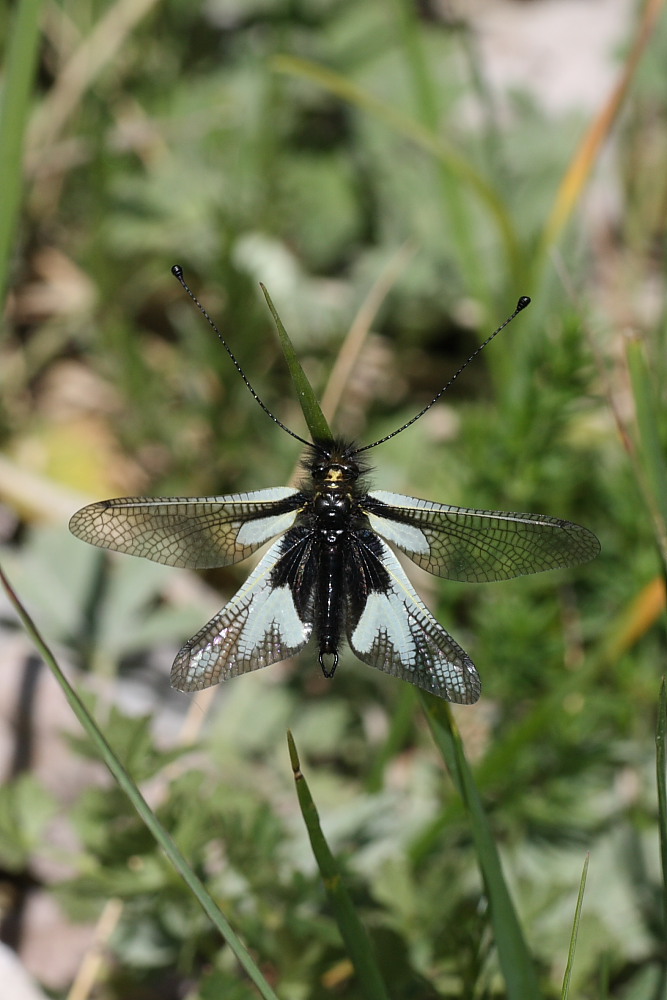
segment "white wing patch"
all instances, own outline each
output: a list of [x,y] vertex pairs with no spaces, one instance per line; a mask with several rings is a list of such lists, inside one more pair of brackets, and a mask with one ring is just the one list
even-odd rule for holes
[[278,628],[282,641],[289,647],[303,645],[304,626],[296,611],[290,588],[286,586],[272,588],[266,587],[258,591],[253,599],[252,610],[242,634],[242,644],[245,649],[255,649],[261,646],[267,633],[274,627]]
[[296,511],[292,510],[276,515],[261,517],[247,521],[241,525],[236,538],[237,544],[243,547],[255,548],[277,535],[284,532],[295,522]]
[[312,622],[302,620],[295,607],[289,586],[273,587],[270,574],[283,553],[284,541],[282,537],[272,546],[246,581],[221,612],[209,622],[181,649],[174,662],[171,674],[171,685],[182,692],[206,688],[230,678],[288,658],[304,646],[312,632]]
[[356,652],[369,654],[380,632],[385,634],[387,643],[391,645],[406,665],[413,665],[415,660],[414,644],[409,625],[409,620],[405,610],[405,600],[392,590],[388,594],[372,593],[368,596],[363,613],[350,639]]
[[[422,530],[418,527],[382,517],[375,513],[369,511],[367,515],[372,529],[384,538],[406,551],[412,553],[427,554],[431,551],[429,544]],[[373,496],[388,502],[375,491]],[[387,493],[386,497],[395,495]]]
[[394,554],[383,542],[379,541],[379,557],[361,543],[358,563],[361,572],[369,582],[373,579],[372,565],[375,560],[380,562],[389,576],[387,589],[369,591],[357,622],[348,614],[348,641],[354,653],[363,661],[452,702],[470,704],[477,701],[481,692],[481,681],[472,660],[430,613],[413,588]]

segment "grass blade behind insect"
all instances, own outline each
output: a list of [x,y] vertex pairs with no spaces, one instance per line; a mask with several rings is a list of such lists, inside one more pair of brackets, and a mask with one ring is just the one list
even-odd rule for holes
[[341,935],[349,957],[353,964],[364,996],[368,1000],[389,1000],[373,953],[370,941],[354,907],[352,900],[345,885],[340,868],[327,843],[321,827],[318,812],[301,769],[297,750],[292,734],[288,731],[287,737],[291,763],[294,774],[297,796],[315,858]]
[[462,798],[470,820],[472,836],[488,900],[499,961],[507,987],[507,995],[510,1000],[538,1000],[540,994],[534,966],[506,883],[494,837],[470,768],[466,759],[461,739],[448,704],[433,696],[420,691],[421,700],[435,742]]

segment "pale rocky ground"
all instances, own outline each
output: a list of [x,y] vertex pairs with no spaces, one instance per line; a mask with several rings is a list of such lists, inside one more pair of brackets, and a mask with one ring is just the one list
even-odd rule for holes
[[494,0],[441,0],[442,9],[452,11],[472,25],[487,79],[496,94],[515,89],[528,91],[550,116],[577,109],[590,113],[596,112],[618,76],[615,55],[625,48],[637,3],[633,0]]

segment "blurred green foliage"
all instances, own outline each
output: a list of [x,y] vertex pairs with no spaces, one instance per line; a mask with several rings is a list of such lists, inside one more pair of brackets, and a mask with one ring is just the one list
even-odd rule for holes
[[[73,0],[44,19],[34,119],[29,122],[23,212],[10,274],[13,290],[0,350],[0,447],[15,466],[88,494],[206,495],[285,484],[298,458],[295,442],[267,420],[168,270],[178,261],[267,405],[300,434],[305,430],[258,281],[265,283],[317,392],[322,391],[354,315],[382,271],[408,240],[415,250],[375,318],[333,424],[363,441],[375,440],[414,414],[526,292],[534,301],[421,423],[373,453],[377,486],[476,508],[540,511],[585,523],[603,542],[597,562],[574,571],[479,587],[420,579],[435,613],[476,660],[485,685],[481,704],[455,713],[546,997],[559,995],[585,851],[591,856],[570,995],[661,1000],[666,966],[653,743],[659,684],[665,662],[664,595],[652,606],[649,588],[661,585],[662,498],[654,495],[667,436],[664,290],[667,28],[662,17],[633,86],[632,100],[614,134],[616,173],[612,220],[600,224],[586,201],[550,258],[537,250],[558,186],[587,123],[581,114],[547,118],[533,94],[511,94],[502,113],[491,96],[468,26],[422,5],[376,0],[215,0],[156,4],[123,31],[119,5]],[[164,772],[158,814],[283,998],[361,998],[298,815],[283,732],[294,730],[326,836],[343,869],[392,999],[506,996],[467,817],[407,688],[347,657],[330,685],[306,651],[296,669],[277,667],[233,682],[220,695],[196,761]],[[100,997],[249,998],[254,993],[119,791],[90,787],[68,816],[81,845],[56,893],[74,918],[93,920],[110,895],[125,902]],[[114,672],[121,687],[152,657],[164,665],[155,689],[163,697],[170,654],[217,606],[169,583],[177,574],[133,559],[107,561],[67,536],[63,517],[55,535],[32,523],[50,512],[46,496],[11,496],[17,515],[5,554],[35,615],[83,667]],[[54,850],[39,834],[54,805],[35,779],[20,777],[0,796],[0,862],[10,871]],[[157,749],[148,723],[113,711],[104,729],[138,782],[157,780],[175,754]],[[80,98],[68,109],[65,68],[103,20],[119,47],[86,67]],[[627,330],[638,339],[650,425],[635,430],[633,393],[623,354]],[[227,599],[244,576],[243,566],[206,575]],[[319,81],[312,65],[336,75]]]

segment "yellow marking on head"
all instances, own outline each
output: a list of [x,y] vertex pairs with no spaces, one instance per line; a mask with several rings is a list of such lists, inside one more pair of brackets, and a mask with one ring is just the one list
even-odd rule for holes
[[331,483],[340,482],[343,478],[343,471],[339,468],[330,468],[327,472],[325,479],[326,482]]

